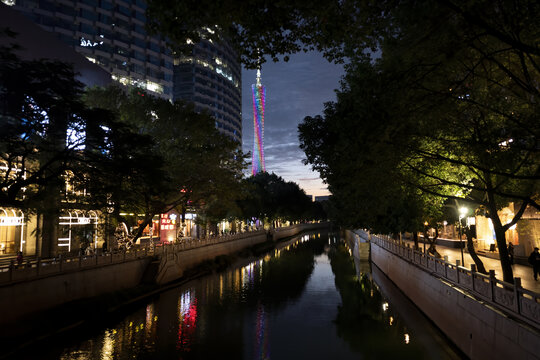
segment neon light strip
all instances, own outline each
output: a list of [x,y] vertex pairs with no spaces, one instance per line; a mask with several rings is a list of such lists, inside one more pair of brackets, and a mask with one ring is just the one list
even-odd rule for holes
[[266,171],[265,167],[264,146],[264,123],[265,101],[265,87],[259,83],[256,85],[252,85],[253,104],[254,124],[254,140],[252,158],[252,175]]

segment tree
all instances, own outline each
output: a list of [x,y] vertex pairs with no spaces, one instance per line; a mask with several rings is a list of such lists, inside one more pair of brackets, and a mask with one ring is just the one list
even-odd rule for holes
[[244,157],[238,148],[238,144],[215,129],[213,118],[205,113],[196,113],[191,105],[181,102],[170,103],[166,100],[152,97],[137,88],[127,93],[117,85],[106,88],[94,88],[89,90],[85,96],[86,103],[95,108],[103,107],[113,112],[124,129],[135,129],[138,139],[136,145],[128,137],[134,135],[129,132],[116,132],[120,137],[110,140],[115,151],[111,152],[112,165],[121,167],[123,177],[116,176],[112,181],[110,190],[103,193],[110,194],[117,216],[122,208],[146,214],[135,235],[135,240],[142,235],[143,229],[151,222],[154,215],[178,208],[183,215],[188,205],[203,211],[216,208],[218,203],[228,202],[235,192],[244,166]]
[[48,256],[52,254],[57,239],[58,219],[61,208],[65,206],[67,197],[73,195],[67,193],[65,185],[66,177],[84,179],[90,170],[99,168],[100,162],[86,157],[85,146],[91,147],[91,141],[85,135],[87,129],[94,127],[99,120],[96,112],[89,111],[80,100],[83,85],[75,79],[75,73],[72,67],[61,62],[44,60],[36,61],[27,61],[16,57],[13,46],[3,46],[0,50],[0,205],[22,209],[26,214],[37,212],[42,218],[42,226],[38,235],[42,237],[41,246],[38,251],[41,256]]
[[[340,181],[346,172],[344,167],[361,169],[363,179],[354,181],[355,187],[350,190],[382,188],[386,191],[393,189],[404,194],[403,187],[420,190],[434,199],[455,199],[473,204],[492,219],[496,231],[505,281],[512,282],[511,269],[506,252],[505,231],[520,218],[527,205],[537,207],[539,163],[537,146],[538,128],[534,121],[537,104],[529,99],[530,95],[519,91],[513,81],[496,80],[491,73],[495,71],[492,64],[483,64],[480,69],[472,69],[461,63],[468,56],[477,59],[467,46],[461,46],[464,53],[458,62],[441,59],[440,64],[427,70],[419,64],[418,51],[407,59],[393,47],[374,64],[364,59],[349,66],[343,89],[338,95],[337,105],[328,105],[325,112],[327,125],[313,124],[313,119],[307,119],[300,128],[303,145],[309,161],[332,184],[346,188]],[[496,211],[511,201],[518,202],[519,209],[510,223],[502,224]],[[352,160],[340,149],[345,146],[355,154]],[[384,193],[378,192],[374,200],[384,205]],[[453,81],[464,76],[468,79],[461,86]],[[384,177],[399,181],[399,185],[386,182]],[[321,130],[328,131],[328,126],[335,127],[326,137]],[[314,137],[309,128],[320,132]],[[501,94],[505,95],[502,102],[498,100]],[[445,80],[449,75],[452,81]]]
[[0,54],[0,102],[1,106],[0,139],[0,158],[3,172],[0,181],[0,205],[29,209],[35,207],[43,194],[44,188],[56,181],[68,170],[77,171],[75,166],[80,158],[79,150],[83,143],[81,138],[76,136],[67,136],[68,131],[72,134],[82,131],[86,125],[84,109],[78,98],[82,90],[82,84],[75,80],[73,69],[65,64],[53,61],[25,61],[18,58],[10,48],[2,48]]
[[[396,103],[385,101],[390,115],[410,129],[395,127],[396,133],[381,133],[395,145],[398,137],[411,140],[392,149],[404,155],[398,163],[401,183],[437,197],[457,199],[470,202],[491,219],[495,229],[505,281],[512,282],[513,278],[505,243],[504,232],[519,220],[527,206],[538,208],[538,163],[538,88],[540,47],[538,41],[540,5],[533,1],[470,1],[434,0],[420,3],[413,1],[334,1],[321,3],[303,1],[273,2],[255,1],[247,3],[238,1],[217,2],[175,3],[169,0],[151,0],[149,4],[150,29],[159,30],[177,44],[185,45],[188,38],[227,36],[240,49],[243,61],[249,65],[258,65],[265,54],[276,60],[277,55],[312,49],[322,50],[329,59],[343,60],[346,55],[353,65],[348,70],[354,73],[358,63],[365,62],[366,50],[377,50],[383,60],[378,71],[395,76],[401,88],[397,89],[388,81],[381,83],[391,88],[388,96],[396,96]],[[503,225],[496,212],[510,202],[515,202],[517,209],[513,220]],[[348,119],[354,123],[352,113]]]
[[305,220],[313,206],[311,201],[302,189],[294,182],[287,182],[277,175],[273,173],[262,172],[248,178],[244,182],[244,188],[247,194],[238,202],[244,218],[258,219],[266,223],[271,224],[274,228],[276,220],[293,221]]
[[[328,184],[329,188],[333,195],[331,199],[337,212],[332,219],[347,227],[364,227],[383,233],[409,231],[415,234],[423,229],[425,220],[432,224],[441,219],[441,211],[442,199],[422,195],[419,190],[400,180],[405,178],[399,166],[407,151],[407,147],[399,148],[411,140],[410,127],[393,116],[397,106],[394,91],[398,91],[399,83],[392,74],[383,74],[368,61],[357,64],[355,71],[350,67],[343,83],[343,90],[337,93],[338,102],[325,104],[324,117],[306,117],[299,127],[300,146],[306,153],[306,163],[310,163]],[[435,253],[434,240],[430,250]]]

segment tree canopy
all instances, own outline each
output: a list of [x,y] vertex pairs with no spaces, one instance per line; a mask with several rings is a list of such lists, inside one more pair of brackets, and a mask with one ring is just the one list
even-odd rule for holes
[[117,138],[117,143],[113,141],[110,155],[111,165],[125,170],[107,181],[102,182],[98,186],[108,185],[110,190],[104,189],[96,190],[102,194],[111,194],[117,215],[121,209],[145,214],[144,226],[139,226],[140,232],[149,223],[155,214],[164,213],[174,208],[178,208],[182,214],[188,205],[203,212],[216,208],[218,203],[230,203],[238,192],[242,171],[245,166],[244,157],[235,141],[227,136],[218,132],[215,126],[215,121],[208,113],[196,113],[192,105],[182,102],[172,102],[150,96],[139,89],[133,89],[127,93],[117,85],[106,88],[90,88],[85,95],[85,102],[92,107],[104,107],[115,115],[123,126],[129,128],[134,136],[142,138],[135,143],[128,138]]
[[314,203],[296,183],[292,182],[288,182],[274,173],[261,172],[244,180],[244,187],[245,196],[238,201],[242,216],[248,219],[259,219],[265,222],[272,223],[277,220],[288,221],[315,220],[321,220],[327,218],[324,210],[320,208],[320,204]]
[[[452,199],[469,205],[492,220],[496,234],[505,281],[512,282],[512,273],[506,249],[505,232],[519,220],[527,206],[538,208],[540,165],[538,145],[540,130],[538,119],[538,83],[540,76],[538,44],[534,35],[538,25],[538,5],[524,2],[514,6],[508,2],[469,2],[460,6],[448,1],[436,1],[420,4],[406,3],[388,11],[383,34],[379,39],[380,57],[374,60],[365,55],[351,59],[336,103],[327,104],[324,117],[306,118],[300,128],[300,138],[309,163],[319,170],[347,215],[352,210],[346,205],[369,208],[368,214],[361,211],[361,219],[351,219],[352,225],[369,223],[371,227],[404,226],[389,219],[382,221],[375,214],[382,213],[392,218],[396,212],[421,218],[440,217],[443,199]],[[515,213],[510,221],[503,223],[497,211],[511,202],[515,203]]]

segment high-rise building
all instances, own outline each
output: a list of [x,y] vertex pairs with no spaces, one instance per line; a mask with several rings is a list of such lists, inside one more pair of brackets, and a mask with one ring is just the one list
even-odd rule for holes
[[4,5],[0,4],[0,27],[8,28],[16,34],[13,38],[6,36],[0,36],[0,46],[6,46],[11,43],[17,47],[14,53],[23,60],[35,60],[44,59],[61,61],[72,65],[77,75],[77,80],[81,81],[85,86],[106,86],[112,82],[110,73],[106,71],[99,66],[89,61],[82,55],[58,39],[55,34],[44,30],[17,11]]
[[172,100],[173,80],[173,60],[172,53],[167,47],[165,41],[158,36],[151,36],[146,33],[145,27],[146,19],[145,14],[146,4],[144,0],[84,0],[80,1],[60,0],[0,0],[5,4],[11,6],[43,28],[56,34],[59,39],[73,47],[78,52],[110,73],[113,79],[125,85],[139,86],[154,95]]
[[[190,55],[176,58],[174,64],[174,100],[180,99],[193,102],[197,111],[207,110],[216,120],[216,128],[241,143],[242,137],[241,102],[241,65],[237,54],[225,40],[218,43],[203,38],[200,42],[194,45]],[[214,31],[209,28],[205,31]]]
[[257,75],[256,84],[252,85],[253,105],[254,135],[252,161],[252,175],[256,175],[257,173],[266,171],[265,165],[264,148],[264,123],[265,103],[266,89],[261,82],[261,74],[259,69]]

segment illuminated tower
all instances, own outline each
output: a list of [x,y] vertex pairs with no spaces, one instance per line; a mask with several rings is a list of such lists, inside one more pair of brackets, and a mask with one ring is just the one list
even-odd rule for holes
[[264,123],[265,101],[265,88],[261,83],[261,77],[260,68],[257,71],[257,79],[256,84],[252,84],[253,106],[254,130],[254,137],[252,159],[252,175],[255,175],[260,172],[265,172],[264,143]]

